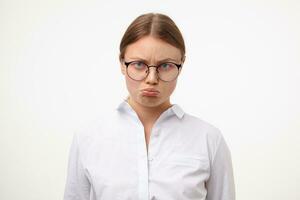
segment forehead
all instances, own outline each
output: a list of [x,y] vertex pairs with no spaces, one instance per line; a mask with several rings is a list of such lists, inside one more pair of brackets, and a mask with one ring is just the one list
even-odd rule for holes
[[146,60],[153,61],[157,61],[167,59],[172,59],[177,60],[179,61],[181,57],[181,53],[179,49],[175,47],[160,39],[155,38],[151,36],[147,36],[140,39],[134,43],[131,44],[127,46],[125,53],[125,58],[133,58],[131,59],[140,58]]

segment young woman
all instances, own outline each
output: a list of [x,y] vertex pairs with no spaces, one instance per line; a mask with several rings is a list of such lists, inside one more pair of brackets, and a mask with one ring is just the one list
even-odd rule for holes
[[185,46],[183,38],[176,24],[168,16],[161,14],[149,13],[137,17],[130,25],[123,36],[120,46],[120,63],[121,71],[125,78],[129,94],[128,98],[123,100],[113,112],[106,115],[94,126],[75,134],[70,152],[67,180],[65,189],[64,200],[217,200],[235,200],[235,192],[232,165],[230,152],[222,135],[216,127],[198,118],[187,113],[178,105],[170,103],[170,97],[176,86],[177,79],[182,69],[185,58]]

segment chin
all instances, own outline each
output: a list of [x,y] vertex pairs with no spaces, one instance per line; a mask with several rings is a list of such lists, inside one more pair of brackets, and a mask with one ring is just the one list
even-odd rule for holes
[[148,97],[144,98],[146,97],[142,97],[139,102],[142,105],[148,107],[155,107],[159,106],[164,103],[161,98],[153,97],[148,98],[150,97]]

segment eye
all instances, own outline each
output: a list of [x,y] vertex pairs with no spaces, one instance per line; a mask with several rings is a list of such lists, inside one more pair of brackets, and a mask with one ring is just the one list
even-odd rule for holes
[[146,66],[143,62],[137,61],[133,62],[130,64],[130,65],[136,69],[145,69]]
[[160,70],[167,71],[168,71],[175,67],[176,66],[172,63],[164,63],[159,66],[160,68]]

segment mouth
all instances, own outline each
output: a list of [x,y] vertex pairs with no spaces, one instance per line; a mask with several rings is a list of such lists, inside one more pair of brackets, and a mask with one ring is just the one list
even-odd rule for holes
[[157,90],[150,88],[146,89],[141,90],[142,95],[145,96],[155,97],[159,95],[160,92]]

